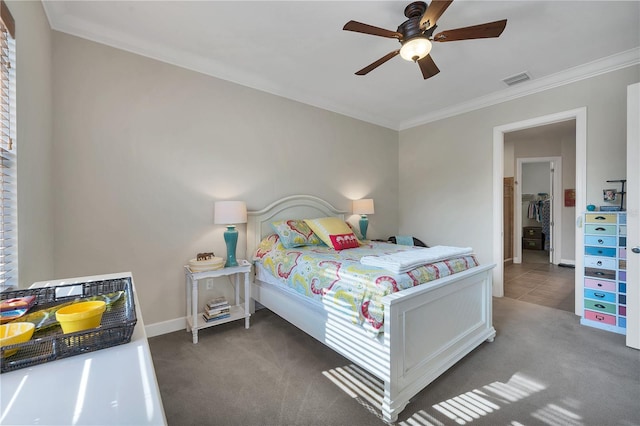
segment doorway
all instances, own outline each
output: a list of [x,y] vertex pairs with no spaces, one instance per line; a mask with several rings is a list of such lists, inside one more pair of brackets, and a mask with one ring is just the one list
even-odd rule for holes
[[[578,206],[583,205],[586,194],[586,108],[576,109],[499,126],[494,128],[493,149],[494,167],[493,186],[494,190],[493,203],[493,259],[497,266],[494,270],[493,277],[493,292],[496,297],[504,297],[504,283],[505,279],[503,245],[503,190],[505,171],[505,135],[511,132],[539,127],[550,124],[573,120],[575,121],[575,186],[571,189],[575,191],[574,205]],[[566,223],[574,229],[573,247],[566,247],[562,250],[573,249],[571,258],[575,259],[576,268],[582,267],[581,257],[575,255],[583,251],[583,244],[581,232],[575,231],[575,224],[579,217],[579,213],[573,209],[572,216]],[[575,271],[567,268],[573,277],[574,297],[574,313],[579,314],[582,310],[582,300],[578,291],[580,283],[575,275]]]
[[[505,175],[510,172],[515,175],[514,218],[514,260],[512,265],[504,265],[504,296],[514,299],[572,312],[574,311],[575,288],[574,269],[557,266],[561,264],[571,266],[574,262],[574,252],[566,253],[562,262],[562,239],[569,239],[572,248],[574,227],[565,225],[567,235],[563,235],[563,210],[570,209],[572,216],[574,207],[563,206],[562,187],[573,188],[575,183],[575,120],[560,122],[505,134]],[[564,162],[567,166],[567,177],[563,173]]]
[[[533,158],[517,158],[516,177],[516,197],[519,202],[513,206],[516,213],[514,224],[514,233],[516,241],[520,243],[514,259],[514,263],[549,263],[557,264],[561,263],[562,243],[562,228],[563,222],[561,197],[557,196],[561,191],[563,178],[562,169],[562,157],[535,157]],[[565,122],[559,127],[551,129],[545,126],[548,130],[547,136],[541,136],[551,139],[560,139],[566,136],[575,137],[575,128],[571,122]],[[572,255],[565,263],[574,264]],[[551,136],[554,131],[556,136]],[[568,159],[570,164],[573,159]]]

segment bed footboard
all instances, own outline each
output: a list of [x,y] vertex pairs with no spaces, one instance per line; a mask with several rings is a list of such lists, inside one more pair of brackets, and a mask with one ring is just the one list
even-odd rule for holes
[[383,419],[388,422],[396,421],[399,413],[405,408],[411,398],[484,341],[492,341],[496,333],[492,325],[492,270],[496,265],[478,267],[440,279],[431,283],[386,296],[383,300],[385,307],[384,337],[390,354],[389,377],[385,382],[385,391],[382,407]]
[[496,333],[492,325],[492,278],[491,271],[495,265],[477,267],[419,286],[386,296],[383,300],[385,311],[384,333],[381,339],[373,339],[361,328],[345,321],[327,306],[310,305],[307,299],[282,288],[256,280],[252,287],[252,298],[378,378],[385,384],[381,407],[382,417],[386,422],[395,422],[399,414],[406,406],[411,398],[484,341],[492,341]]

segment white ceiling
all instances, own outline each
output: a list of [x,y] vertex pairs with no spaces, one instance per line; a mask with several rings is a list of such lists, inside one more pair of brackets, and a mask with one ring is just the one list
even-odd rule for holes
[[[431,55],[442,72],[424,81],[417,65],[396,57],[365,76],[355,76],[355,72],[400,46],[396,40],[341,30],[350,19],[395,31],[404,20],[403,9],[410,1],[45,1],[44,5],[51,27],[56,30],[92,40],[383,126],[399,130],[630,65],[640,63],[640,1],[539,1],[517,0],[505,1],[455,0],[439,20],[436,32],[508,18],[506,29],[500,38],[434,43]],[[526,71],[533,79],[509,88],[501,80]]]

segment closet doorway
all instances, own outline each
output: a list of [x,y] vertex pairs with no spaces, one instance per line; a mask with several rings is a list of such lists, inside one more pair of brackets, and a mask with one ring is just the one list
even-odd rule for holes
[[548,263],[559,264],[562,242],[558,235],[562,235],[561,199],[558,195],[562,190],[562,157],[546,157],[542,158],[517,158],[515,195],[515,199],[520,201],[514,205],[514,245],[515,249],[514,263]]

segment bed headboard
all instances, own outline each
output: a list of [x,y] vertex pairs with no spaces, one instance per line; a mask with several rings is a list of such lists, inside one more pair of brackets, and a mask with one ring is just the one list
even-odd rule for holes
[[270,224],[274,221],[285,219],[309,219],[323,217],[338,217],[344,220],[346,212],[337,209],[326,201],[317,197],[309,195],[293,195],[281,199],[274,202],[262,210],[247,212],[247,259],[251,261],[257,248],[264,237],[275,232]]

